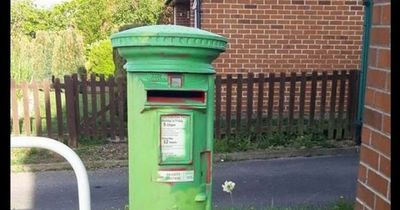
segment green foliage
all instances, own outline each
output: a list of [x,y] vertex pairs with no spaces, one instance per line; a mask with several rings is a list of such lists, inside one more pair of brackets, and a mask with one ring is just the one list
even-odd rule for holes
[[18,81],[27,81],[47,79],[53,74],[57,77],[61,77],[66,74],[74,73],[85,64],[85,56],[91,57],[87,62],[92,72],[99,73],[114,74],[115,68],[112,59],[112,54],[107,53],[110,45],[103,40],[109,39],[111,34],[117,32],[120,27],[126,25],[146,25],[158,23],[163,9],[164,0],[70,0],[56,5],[49,9],[37,8],[32,0],[13,0],[11,7],[11,72],[12,78]]
[[18,82],[25,81],[31,82],[30,81],[34,80],[34,73],[32,70],[33,62],[33,52],[30,50],[33,49],[34,45],[28,37],[23,35],[18,34],[11,37],[11,44],[10,51],[11,49],[10,64],[11,72],[11,77]]
[[84,41],[85,45],[88,45],[99,40],[108,39],[111,34],[117,31],[120,26],[130,23],[153,24],[157,23],[157,21],[162,11],[163,4],[163,0],[99,0],[73,0],[55,6],[50,13],[51,25],[54,29],[58,29],[69,26],[73,26],[81,32],[84,37]]
[[48,28],[50,13],[49,11],[35,7],[33,0],[15,0],[11,1],[11,5],[10,12],[11,33],[20,33],[34,37],[36,31],[49,29]]
[[56,77],[61,77],[64,75],[69,74],[76,73],[79,67],[84,66],[85,59],[83,49],[83,41],[82,36],[78,34],[72,29],[68,29],[63,31],[58,32],[58,37],[54,42],[53,53],[53,57],[51,65],[52,73]]
[[60,4],[56,4],[49,12],[49,15],[48,30],[59,31],[61,30],[65,30],[67,27],[74,26],[74,22],[75,14],[78,8],[77,6],[77,2],[75,1],[66,1]]
[[89,53],[87,57],[87,61],[86,66],[88,73],[101,74],[103,74],[107,76],[112,75],[114,74],[115,70],[115,66],[113,60],[113,51],[111,41],[107,39],[105,40],[98,41],[90,45],[89,49]]
[[134,16],[133,22],[139,23],[156,24],[159,18],[162,11],[163,5],[164,0],[142,0],[138,1],[134,1],[133,3],[134,7],[133,7],[135,11]]
[[76,6],[75,11],[73,14],[72,23],[84,36],[84,41],[86,45],[95,42],[96,40],[105,39],[110,32],[112,27],[111,22],[112,11],[109,3],[112,0],[73,0]]
[[42,32],[38,32],[35,38],[18,33],[14,33],[11,37],[11,68],[10,70],[11,74],[11,78],[18,82],[25,81],[29,82],[34,81],[39,81],[51,77],[51,67],[50,63],[52,59],[52,52],[54,41],[56,35],[54,33]]
[[60,39],[60,38],[57,33],[53,32],[42,31],[38,31],[37,33],[36,31],[36,38],[32,40],[34,44],[33,48],[34,46],[35,55],[32,57],[36,59],[35,60],[33,64],[33,70],[36,72],[37,76],[37,80],[50,79],[53,72],[51,67],[53,59],[53,52],[54,44],[55,40]]
[[18,82],[25,81],[29,82],[34,81],[40,81],[44,79],[50,79],[52,74],[57,77],[61,77],[66,74],[76,73],[78,67],[84,65],[84,59],[82,37],[73,30],[68,30],[54,32],[40,31],[36,32],[36,39],[19,33],[14,33],[11,37],[11,78]]

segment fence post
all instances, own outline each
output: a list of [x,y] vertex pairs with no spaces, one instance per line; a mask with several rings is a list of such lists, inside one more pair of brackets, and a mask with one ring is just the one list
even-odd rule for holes
[[124,107],[126,98],[124,94],[124,88],[126,88],[124,85],[124,78],[122,77],[118,77],[117,80],[118,98],[118,113],[119,137],[119,141],[124,141],[125,135],[125,123],[124,118],[126,113]]
[[75,106],[74,95],[74,91],[73,82],[70,76],[66,75],[64,77],[65,89],[67,118],[67,124],[69,135],[68,142],[68,146],[73,147],[73,148],[77,147],[77,138],[76,121],[75,117],[76,115]]
[[76,135],[77,141],[78,141],[80,130],[80,118],[79,101],[79,95],[81,88],[81,82],[78,81],[78,76],[75,72],[75,74],[72,74],[73,88],[74,99],[74,103],[75,119],[76,129],[77,137]]
[[221,75],[216,75],[215,86],[216,86],[215,89],[216,93],[215,94],[216,98],[215,96],[216,103],[215,101],[215,131],[216,137],[217,139],[221,139],[221,123],[220,125],[221,119]]
[[57,122],[58,131],[58,135],[59,139],[63,139],[63,121],[62,110],[61,93],[60,79],[58,78],[56,78],[54,84],[55,95],[56,103]]
[[96,138],[98,137],[97,132],[97,107],[96,88],[96,78],[94,74],[91,74],[90,77],[90,83],[91,105],[91,111],[92,113],[91,118],[91,122],[88,123],[92,123],[91,130],[91,136],[92,138]]
[[114,87],[115,85],[115,78],[112,76],[111,75],[108,79],[109,93],[109,102],[110,110],[109,114],[110,122],[110,137],[113,141],[116,139],[116,135],[115,118],[115,104],[116,104]]
[[39,90],[37,82],[33,82],[32,84],[32,88],[34,100],[35,119],[35,124],[36,134],[37,136],[41,136],[41,118],[40,114],[39,97]]
[[249,71],[247,78],[247,115],[247,130],[249,134],[251,130],[251,124],[253,112],[253,87],[254,81],[253,83],[254,74],[250,72]]
[[27,82],[24,82],[20,85],[22,86],[23,96],[23,106],[24,120],[24,124],[23,128],[25,134],[29,136],[30,134],[31,136],[31,125],[30,120],[29,103],[29,93],[28,86]]
[[13,123],[12,128],[12,133],[18,135],[20,134],[19,121],[18,108],[18,104],[16,92],[16,84],[15,80],[11,80],[11,96],[12,114],[12,119]]
[[285,98],[284,94],[285,92],[285,78],[286,74],[283,72],[280,73],[279,85],[280,83],[279,90],[279,110],[278,125],[278,129],[280,133],[282,131],[283,123],[283,114]]
[[237,94],[236,111],[236,134],[238,137],[241,131],[241,126],[242,108],[242,88],[243,78],[242,74],[238,74],[237,77]]
[[88,136],[92,135],[91,134],[90,129],[90,126],[87,125],[90,123],[88,119],[89,119],[88,110],[88,85],[86,73],[81,75],[82,94],[83,115],[82,123],[81,127],[82,133]]
[[226,131],[225,133],[227,137],[230,137],[231,131],[231,118],[232,112],[231,114],[232,98],[232,74],[228,74],[227,76],[226,89],[226,101],[225,106],[226,104],[226,111]]
[[51,110],[50,93],[50,82],[48,81],[46,81],[43,83],[45,95],[45,109],[46,121],[47,137],[52,138],[52,133],[51,114]]
[[273,105],[274,99],[274,94],[275,90],[274,86],[275,80],[275,74],[273,73],[272,72],[269,76],[268,93],[268,105],[267,122],[267,130],[268,132],[272,132],[273,128],[272,120],[273,116],[273,109],[274,103]]
[[300,96],[299,103],[300,101],[299,110],[299,115],[298,126],[300,135],[303,135],[304,129],[304,116],[305,102],[306,84],[306,72],[302,72],[301,75],[300,92]]
[[331,86],[330,108],[329,113],[328,132],[328,136],[329,140],[333,139],[334,137],[334,133],[336,126],[336,118],[335,113],[337,88],[337,82],[338,72],[336,71],[334,71],[332,75]]
[[309,124],[310,128],[314,129],[315,127],[314,117],[315,117],[316,98],[317,93],[316,88],[317,90],[317,76],[318,76],[317,72],[312,72],[312,76],[310,100],[310,107],[309,120]]
[[264,87],[264,81],[265,83],[264,75],[263,73],[259,73],[258,76],[258,90],[257,109],[257,131],[259,135],[261,135],[263,131],[263,124],[262,120],[263,112]]
[[289,105],[288,109],[289,109],[288,129],[289,132],[292,132],[293,123],[294,111],[295,92],[296,84],[296,76],[297,78],[296,72],[291,72],[290,77],[290,81],[289,98]]
[[104,138],[108,135],[106,134],[108,134],[106,126],[106,116],[105,99],[105,79],[104,75],[100,75],[100,95],[101,117],[101,131],[102,129],[101,136],[102,134]]

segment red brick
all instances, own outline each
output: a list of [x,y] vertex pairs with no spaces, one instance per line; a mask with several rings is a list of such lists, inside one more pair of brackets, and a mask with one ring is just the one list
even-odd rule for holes
[[379,210],[389,210],[391,209],[391,205],[389,203],[382,199],[378,196],[376,196],[375,207],[374,209]]
[[369,53],[368,58],[369,56],[368,61],[368,65],[371,66],[375,67],[377,66],[376,62],[377,64],[377,49],[375,48],[369,48]]
[[379,171],[387,177],[391,177],[391,160],[386,158],[382,156],[380,156],[379,167]]
[[371,43],[372,45],[389,46],[390,42],[390,28],[372,28],[371,31]]
[[382,114],[379,113],[366,107],[365,106],[364,113],[364,120],[365,124],[369,125],[376,128],[380,130],[382,126]]
[[391,51],[386,49],[379,49],[378,54],[378,62],[377,66],[380,68],[383,68],[390,69],[391,63]]
[[378,162],[379,154],[372,150],[368,148],[363,145],[362,144],[360,151],[360,161],[363,162],[369,166],[377,170],[378,170]]
[[363,210],[364,209],[363,205],[356,200],[355,202],[355,206],[354,210]]
[[373,147],[387,156],[390,157],[391,151],[391,143],[389,138],[376,132],[372,132],[371,141],[371,146]]
[[371,208],[374,206],[374,193],[372,192],[361,184],[359,183],[357,183],[357,196],[360,200],[366,204]]
[[385,84],[385,89],[386,91],[390,91],[391,89],[391,74],[388,74]]
[[391,21],[391,6],[389,5],[383,5],[382,8],[382,16],[381,23],[384,25],[390,25]]
[[370,89],[367,88],[365,94],[365,105],[372,106],[373,108],[375,101],[375,92],[377,91]]
[[367,76],[367,86],[373,87],[384,90],[386,85],[386,76],[387,76],[386,72],[378,70],[370,69],[368,69]]
[[362,134],[361,139],[362,137],[362,142],[365,142],[366,144],[370,144],[370,142],[371,132],[369,128],[365,127],[363,127],[362,130]]
[[377,108],[387,113],[390,113],[391,111],[391,95],[388,95],[390,94],[380,92],[376,92],[375,95],[375,104]]
[[388,181],[378,174],[371,170],[369,170],[368,173],[368,178],[367,182],[368,186],[369,186],[377,192],[384,196],[386,196],[388,187]]
[[359,165],[358,174],[358,180],[363,183],[367,182],[366,181],[367,169],[365,166],[361,165]]
[[381,13],[382,15],[381,10],[382,12],[381,8],[383,8],[379,6],[375,6],[374,8],[373,6],[372,22],[373,25],[379,25],[381,22],[381,16],[382,18]]
[[389,134],[391,133],[391,117],[389,116],[385,116],[384,114],[383,119],[383,126],[382,131]]

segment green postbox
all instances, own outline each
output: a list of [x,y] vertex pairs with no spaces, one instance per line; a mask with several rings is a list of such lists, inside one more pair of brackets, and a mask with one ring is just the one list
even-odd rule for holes
[[195,28],[171,25],[155,25],[135,28],[114,34],[111,38],[113,47],[117,48],[121,56],[127,60],[125,67],[127,71],[128,123],[129,166],[129,210],[211,210],[212,184],[212,168],[214,116],[214,89],[215,71],[211,63],[225,50],[227,39],[219,35]]

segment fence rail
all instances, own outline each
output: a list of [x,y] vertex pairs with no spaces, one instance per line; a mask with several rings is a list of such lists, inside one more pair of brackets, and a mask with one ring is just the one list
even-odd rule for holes
[[[327,133],[328,137],[332,139],[352,138],[354,128],[353,124],[357,106],[357,88],[359,71],[355,70],[348,71],[318,72],[296,74],[292,73],[288,75],[284,73],[276,74],[272,73],[268,74],[239,74],[217,75],[215,83],[215,134],[217,139],[246,132],[260,133],[292,131],[302,133],[309,129],[320,129]],[[104,76],[96,77],[91,74],[88,78],[84,75],[78,78],[77,74],[64,76],[62,84],[60,78],[56,78],[53,83],[48,81],[18,84],[11,80],[11,135],[27,135],[44,136],[66,140],[69,146],[76,147],[79,138],[85,136],[92,138],[106,138],[110,141],[127,141],[126,110],[126,81],[121,78],[110,77],[106,80]]]

